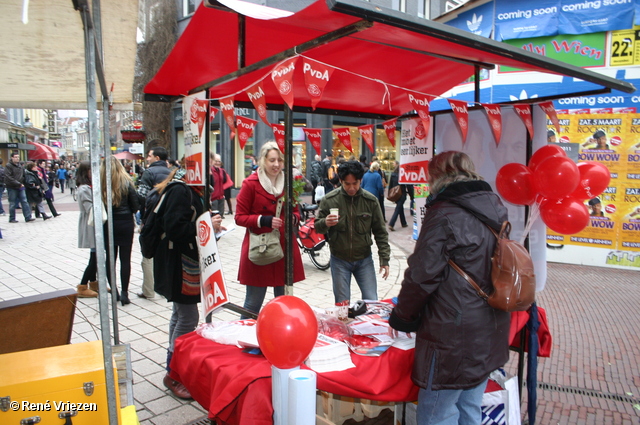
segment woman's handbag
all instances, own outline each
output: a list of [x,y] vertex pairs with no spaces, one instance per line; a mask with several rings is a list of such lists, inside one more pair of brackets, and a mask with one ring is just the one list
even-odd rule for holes
[[[278,261],[284,257],[284,253],[280,241],[280,233],[279,229],[275,229],[270,232],[260,234],[256,234],[250,231],[249,248],[249,260],[256,265],[267,265]],[[280,217],[284,197],[280,197],[276,210],[275,217]]]
[[401,198],[402,194],[402,189],[400,185],[397,185],[388,190],[387,199],[388,200],[395,203],[396,202]]

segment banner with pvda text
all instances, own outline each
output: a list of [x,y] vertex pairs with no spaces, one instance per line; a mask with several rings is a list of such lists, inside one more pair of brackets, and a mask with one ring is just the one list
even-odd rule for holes
[[403,121],[401,129],[400,164],[399,184],[422,184],[427,183],[428,169],[428,164],[433,155],[433,120],[429,120],[430,124],[427,130],[424,126],[424,121],[417,117]]
[[228,292],[226,286],[221,265],[215,233],[211,220],[211,213],[207,211],[197,218],[196,224],[198,245],[200,272],[201,294],[201,305],[203,314],[205,318],[211,313],[218,309],[225,304],[229,302]]
[[204,186],[206,178],[206,158],[204,158],[205,146],[205,121],[207,117],[207,106],[206,91],[185,97],[182,103],[183,125],[185,152],[185,167],[187,172],[185,179],[188,185]]

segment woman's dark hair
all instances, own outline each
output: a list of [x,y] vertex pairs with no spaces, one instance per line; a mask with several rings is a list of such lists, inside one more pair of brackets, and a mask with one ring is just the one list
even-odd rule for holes
[[76,183],[78,187],[82,185],[91,185],[91,165],[90,161],[81,161],[78,167],[76,175]]
[[598,139],[606,136],[605,132],[602,130],[596,130],[598,131],[594,132],[593,137],[594,139]]
[[36,166],[36,163],[31,161],[30,161],[26,163],[25,168],[26,169],[30,171]]
[[338,168],[338,175],[341,180],[345,180],[348,175],[353,175],[356,180],[361,180],[363,177],[365,172],[364,168],[360,162],[356,161],[347,161],[340,164]]

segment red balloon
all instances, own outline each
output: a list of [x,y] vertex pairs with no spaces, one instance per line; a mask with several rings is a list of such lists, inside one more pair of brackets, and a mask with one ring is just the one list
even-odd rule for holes
[[580,174],[576,165],[572,160],[566,157],[557,156],[548,158],[539,164],[533,173],[533,178],[536,190],[541,195],[547,198],[556,199],[560,199],[566,197],[574,191],[578,185],[580,178]]
[[543,221],[549,228],[558,233],[568,235],[577,233],[584,229],[589,223],[589,211],[582,201],[572,198],[557,199],[559,200],[549,199],[544,199],[540,204],[540,215]]
[[522,164],[516,163],[509,163],[500,168],[496,176],[496,187],[499,194],[508,202],[518,205],[530,205],[534,203],[537,194],[533,182],[533,174],[529,168]]
[[555,144],[547,144],[536,151],[532,156],[529,161],[528,165],[531,171],[534,172],[538,166],[545,160],[552,157],[567,157],[566,152],[559,146]]
[[288,369],[300,366],[310,353],[316,341],[318,332],[318,325],[316,317],[310,306],[302,299],[292,296],[280,296],[270,301],[263,307],[258,316],[256,333],[260,349],[271,364],[281,369]]
[[579,183],[575,191],[570,194],[569,197],[582,200],[592,199],[599,195],[608,187],[610,180],[610,173],[607,167],[603,163],[592,161],[585,161],[577,164],[580,175]]

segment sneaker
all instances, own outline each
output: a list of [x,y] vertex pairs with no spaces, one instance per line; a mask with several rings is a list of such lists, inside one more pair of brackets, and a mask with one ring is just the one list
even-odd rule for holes
[[182,399],[193,399],[190,393],[183,384],[171,378],[167,372],[163,380],[163,383],[173,394],[175,396]]
[[0,213],[0,216],[6,216],[6,213],[2,212],[4,213]]

